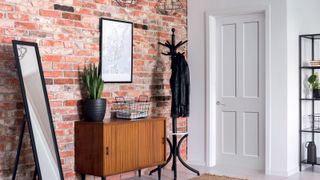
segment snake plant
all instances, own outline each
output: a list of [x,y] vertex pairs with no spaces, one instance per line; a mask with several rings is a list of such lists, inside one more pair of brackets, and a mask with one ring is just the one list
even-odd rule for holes
[[100,69],[100,63],[98,67],[94,64],[90,64],[89,67],[84,67],[83,80],[85,86],[87,91],[88,97],[91,99],[100,99],[101,97],[104,86],[104,83],[101,76]]

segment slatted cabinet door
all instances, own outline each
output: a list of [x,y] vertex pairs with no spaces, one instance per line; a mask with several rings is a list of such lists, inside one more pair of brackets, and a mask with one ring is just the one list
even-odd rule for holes
[[154,158],[154,162],[152,162],[158,164],[165,161],[166,161],[166,121],[160,120],[153,123],[153,127],[152,129],[154,130],[153,134],[153,138]]
[[104,126],[105,148],[105,164],[104,168],[107,175],[111,175],[119,173],[128,171],[135,170],[138,164],[138,156],[137,158],[138,150],[138,133],[137,129],[138,127],[138,123],[127,123],[129,124],[106,125]]
[[151,164],[157,164],[161,162],[165,161],[165,148],[166,150],[165,143],[165,121],[159,120],[157,121],[144,121],[139,123],[139,167],[146,167]]

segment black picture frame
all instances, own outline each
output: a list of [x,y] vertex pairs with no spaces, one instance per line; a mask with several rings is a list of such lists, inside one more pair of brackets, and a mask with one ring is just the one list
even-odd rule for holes
[[31,141],[32,149],[33,154],[36,167],[37,174],[39,179],[43,179],[41,172],[41,167],[39,161],[38,153],[33,130],[32,126],[32,122],[30,114],[28,102],[26,94],[26,89],[25,89],[23,76],[20,62],[18,48],[19,45],[28,46],[34,47],[37,59],[37,63],[38,65],[40,78],[41,80],[42,88],[44,96],[50,127],[53,143],[55,155],[57,163],[60,179],[60,180],[64,180],[64,179],[61,162],[59,153],[58,148],[57,141],[54,128],[52,116],[49,102],[47,90],[45,85],[45,81],[42,66],[40,55],[39,51],[38,44],[33,42],[29,42],[13,40],[12,42],[13,46],[13,50],[15,57],[17,72],[19,79],[22,97],[25,110],[25,116],[28,126]]
[[131,50],[130,61],[130,71],[132,71],[128,74],[130,74],[130,78],[126,80],[116,80],[118,79],[112,80],[104,80],[105,83],[132,83],[133,81],[133,28],[134,30],[133,22],[126,21],[113,19],[105,18],[101,17],[103,18],[100,18],[100,27],[99,25],[100,33],[100,59],[101,67],[100,72],[103,78],[104,72],[104,63],[103,51],[104,53],[103,46],[103,40],[105,36],[103,32],[103,21],[108,21],[112,22],[125,23],[130,25],[131,27],[131,41],[130,46],[131,44],[130,52]]

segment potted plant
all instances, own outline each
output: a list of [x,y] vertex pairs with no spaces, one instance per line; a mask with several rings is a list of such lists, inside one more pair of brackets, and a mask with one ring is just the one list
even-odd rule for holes
[[317,99],[320,98],[320,82],[319,77],[317,73],[313,73],[308,79],[309,84],[311,89],[312,89],[313,94],[313,98]]
[[102,99],[101,97],[104,86],[104,83],[101,76],[101,73],[99,72],[100,68],[100,63],[98,67],[97,68],[95,64],[90,64],[90,66],[84,68],[83,77],[83,82],[86,89],[87,97],[88,98],[83,101],[83,109],[84,115],[87,121],[103,121],[105,115],[106,109],[106,99]]

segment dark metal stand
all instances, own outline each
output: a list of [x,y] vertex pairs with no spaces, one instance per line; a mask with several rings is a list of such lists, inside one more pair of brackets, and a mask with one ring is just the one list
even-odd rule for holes
[[[184,166],[191,171],[195,173],[199,176],[200,174],[198,170],[194,169],[188,165],[186,165],[188,164],[182,160],[180,153],[180,147],[184,139],[187,138],[188,134],[186,132],[184,135],[179,141],[178,143],[177,139],[177,135],[180,133],[177,133],[177,118],[172,118],[172,144],[168,138],[167,139],[170,149],[170,154],[165,164],[158,166],[158,168],[152,170],[149,174],[150,175],[156,171],[160,168],[160,169],[166,166],[170,161],[172,158],[172,168],[171,168],[174,173],[174,179],[176,180],[177,178],[177,156],[182,165]],[[160,42],[157,43],[159,44],[168,48],[169,48],[169,52],[165,53],[161,53],[167,56],[171,56],[171,58],[176,55],[177,51],[177,49],[187,42],[188,41],[180,41],[177,45],[175,42],[175,29],[173,28],[172,30],[171,43],[168,41],[164,44]]]
[[[299,36],[299,170],[302,171],[303,165],[312,165],[312,171],[315,165],[320,165],[320,160],[318,157],[316,163],[309,163],[303,155],[304,144],[303,144],[302,138],[311,135],[311,141],[315,143],[315,134],[319,133],[315,126],[315,122],[318,118],[316,108],[318,108],[317,104],[318,98],[311,96],[313,98],[303,97],[304,82],[305,74],[309,74],[309,73],[313,74],[317,72],[320,68],[320,67],[316,66],[305,65],[303,62],[308,59],[306,57],[302,57],[303,54],[306,53],[311,55],[311,61],[315,60],[315,51],[318,50],[315,46],[315,42],[316,43],[320,41],[320,34],[305,34]],[[306,108],[304,103],[308,102],[307,106],[311,108],[311,127],[307,128],[303,126],[304,122],[304,119]],[[306,51],[304,48],[307,45],[304,43],[311,43],[311,52]]]
[[[26,116],[24,116],[24,118],[20,128],[19,140],[18,145],[16,157],[13,171],[12,180],[15,180],[16,179],[16,175],[19,163],[20,156],[21,152],[22,146],[24,135],[25,128],[26,124]],[[37,174],[37,167],[35,167],[34,176],[33,175],[33,180],[36,180]]]
[[182,158],[180,154],[180,148],[183,141],[185,139],[189,136],[188,135],[186,132],[183,136],[177,143],[177,134],[176,122],[176,118],[173,118],[172,126],[173,126],[172,140],[172,144],[168,137],[167,140],[170,149],[170,153],[165,164],[161,165],[154,169],[150,171],[149,175],[153,174],[157,170],[159,174],[159,167],[160,169],[166,166],[171,160],[172,158],[172,166],[171,168],[174,173],[174,180],[178,179],[177,178],[177,159],[176,159],[178,156],[178,160],[182,163],[181,164],[191,171],[195,173],[199,176],[200,175],[199,171],[193,168],[186,163]]

